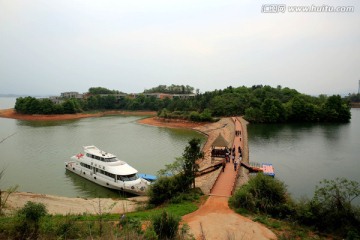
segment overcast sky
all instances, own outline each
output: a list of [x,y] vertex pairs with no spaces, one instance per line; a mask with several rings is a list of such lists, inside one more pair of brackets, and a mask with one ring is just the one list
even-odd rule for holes
[[332,1],[304,0],[300,1],[278,0],[269,3],[309,6],[354,6],[354,13],[291,13],[287,10],[283,13],[262,13],[262,5],[270,1],[252,0],[128,0],[0,0],[0,93],[28,94],[33,95],[57,95],[65,91],[85,92],[91,87],[100,86],[129,93],[136,92],[163,84],[191,85],[203,92],[227,87],[250,86],[259,84],[294,88],[303,93],[310,94],[344,94],[357,92],[360,78],[360,1]]

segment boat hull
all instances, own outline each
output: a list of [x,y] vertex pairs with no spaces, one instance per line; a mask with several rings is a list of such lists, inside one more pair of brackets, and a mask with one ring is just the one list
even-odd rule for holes
[[94,173],[92,169],[88,169],[83,167],[78,163],[74,161],[65,162],[65,166],[66,170],[74,173],[84,178],[101,186],[111,189],[127,192],[136,195],[146,195],[148,187],[150,183],[144,179],[140,178],[133,181],[117,181],[114,179],[104,175],[96,172]]

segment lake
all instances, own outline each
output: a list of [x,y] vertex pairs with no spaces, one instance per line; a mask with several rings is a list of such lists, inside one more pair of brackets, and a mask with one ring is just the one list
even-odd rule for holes
[[[65,170],[64,161],[68,161],[70,157],[82,151],[82,146],[94,145],[103,150],[115,154],[120,159],[125,161],[142,173],[155,174],[167,164],[172,163],[176,157],[181,157],[185,147],[191,138],[196,137],[205,140],[204,136],[197,132],[184,129],[174,129],[155,127],[138,124],[137,120],[141,118],[136,116],[108,116],[97,118],[89,118],[67,121],[39,121],[34,122],[0,118],[0,140],[14,134],[0,145],[0,168],[6,167],[5,177],[1,180],[1,187],[4,188],[18,184],[20,191],[50,194],[72,197],[116,197],[118,192],[106,189]],[[2,108],[10,108],[14,106],[15,99],[0,98]]]
[[343,177],[360,183],[360,109],[351,109],[352,118],[349,124],[249,124],[248,128],[250,155],[250,161],[261,162],[268,162],[273,164],[275,168],[277,178],[284,182],[288,187],[289,192],[296,198],[304,196],[312,197],[316,186],[323,179],[334,179],[337,177]]
[[[116,155],[121,159],[126,161],[140,172],[154,174],[166,164],[173,162],[175,158],[181,156],[185,146],[192,137],[205,138],[197,132],[181,129],[169,129],[142,125],[135,123],[140,117],[128,116],[109,116],[98,118],[89,118],[78,120],[54,122],[32,122],[0,118],[0,139],[16,133],[0,145],[0,167],[6,167],[6,173],[1,182],[1,188],[18,184],[20,191],[25,191],[74,197],[115,197],[118,193],[99,186],[71,173],[65,172],[64,163],[69,157],[82,151],[82,146],[89,145],[95,145],[101,149]],[[350,124],[248,124],[250,157],[250,161],[272,163],[275,168],[277,178],[286,183],[291,194],[297,198],[304,196],[311,197],[318,182],[323,179],[333,179],[337,177],[343,177],[360,182],[360,109],[351,109],[352,117]],[[0,98],[0,108],[10,108],[14,106],[15,98]]]

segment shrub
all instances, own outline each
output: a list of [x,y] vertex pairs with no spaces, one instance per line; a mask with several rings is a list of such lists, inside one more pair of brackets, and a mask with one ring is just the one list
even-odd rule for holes
[[308,225],[313,226],[322,231],[326,231],[339,234],[344,237],[348,235],[354,236],[360,233],[357,229],[360,224],[360,212],[358,207],[352,205],[352,201],[360,195],[360,188],[359,183],[342,178],[337,178],[334,180],[324,180],[320,182],[321,186],[317,186],[312,200],[300,202],[297,206],[297,220],[302,223]]
[[179,218],[170,214],[165,211],[161,212],[163,213],[154,216],[152,220],[154,230],[156,233],[159,239],[173,239],[177,234],[178,229],[180,220]]
[[148,195],[149,195],[149,202],[150,204],[159,205],[169,200],[186,191],[186,189],[183,183],[183,177],[182,173],[177,175],[169,177],[162,177],[158,179],[155,183],[151,185]]
[[18,219],[16,224],[15,229],[19,238],[24,239],[37,239],[39,230],[39,223],[41,218],[47,214],[47,211],[45,205],[41,203],[36,203],[28,201],[23,208],[18,211],[18,215],[17,217]]
[[254,212],[258,212],[262,213],[269,214],[276,217],[284,217],[291,214],[293,212],[293,208],[291,200],[287,196],[287,192],[286,187],[284,183],[276,179],[262,174],[258,174],[258,175],[250,180],[247,184],[242,187],[231,197],[230,201],[230,205],[235,208],[243,208],[249,211]]

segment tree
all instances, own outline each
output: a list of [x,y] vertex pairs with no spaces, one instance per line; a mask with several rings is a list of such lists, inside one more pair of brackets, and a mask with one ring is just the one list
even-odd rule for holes
[[320,207],[320,211],[321,215],[327,219],[332,222],[336,219],[336,224],[342,224],[345,222],[351,222],[345,225],[347,225],[355,221],[356,217],[355,217],[352,204],[353,200],[360,196],[360,188],[359,183],[354,181],[350,181],[344,178],[337,178],[334,180],[324,180],[320,182],[321,186],[316,186],[315,194],[313,199]]
[[100,87],[93,87],[89,88],[89,93],[94,95],[103,94],[112,94],[121,93],[118,91],[114,90],[110,90],[106,88]]
[[193,185],[193,188],[195,188],[195,177],[199,167],[196,161],[204,156],[203,152],[201,152],[200,147],[200,139],[196,138],[194,138],[190,140],[188,144],[185,148],[183,155],[184,160],[183,171],[184,176],[185,180],[185,184]]
[[47,214],[47,210],[44,204],[40,203],[36,203],[28,201],[18,212],[18,216],[19,220],[16,224],[17,234],[20,234],[19,239],[37,239],[38,237],[39,228],[40,224],[40,219],[46,215]]
[[340,96],[341,95],[333,95],[328,98],[323,106],[323,120],[329,122],[349,122],[351,118],[350,108],[349,103],[342,100]]
[[358,235],[360,235],[358,228],[360,225],[360,207],[353,205],[353,201],[360,196],[360,186],[358,182],[348,180],[344,178],[337,178],[333,180],[329,180],[325,179],[320,182],[320,186],[316,186],[314,197],[309,201],[299,205],[298,214],[298,220],[307,225],[314,226],[319,230],[331,232],[339,234],[344,237],[355,232]]

